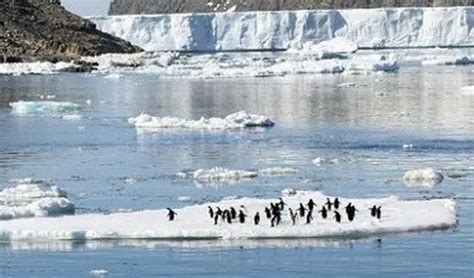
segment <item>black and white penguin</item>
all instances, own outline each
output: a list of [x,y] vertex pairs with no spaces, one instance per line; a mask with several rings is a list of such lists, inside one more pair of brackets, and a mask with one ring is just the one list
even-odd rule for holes
[[278,210],[276,210],[272,218],[271,219],[271,227],[273,227],[279,224],[281,220],[281,212]]
[[214,212],[211,206],[208,206],[208,211],[210,218],[213,218],[214,216]]
[[306,216],[306,224],[310,224],[311,222],[312,219],[313,221],[312,213],[314,212],[311,210],[309,210]]
[[172,210],[173,209],[167,208],[168,212],[169,210],[167,217],[168,215],[169,221],[173,221],[175,218],[176,215],[177,217],[177,213]]
[[232,224],[232,219],[231,214],[228,210],[226,216],[227,217],[225,217],[228,224]]
[[325,219],[327,218],[328,214],[327,215],[327,210],[325,206],[323,206],[321,210],[320,210],[322,218]]
[[341,216],[339,212],[335,211],[334,214],[335,212],[335,216],[334,216],[336,220],[336,222],[340,223],[341,221]]
[[267,218],[270,219],[272,217],[271,212],[271,210],[267,207],[265,207],[265,213]]
[[334,208],[337,209],[339,208],[340,202],[338,198],[336,197],[333,204],[334,204]]
[[222,215],[222,211],[219,206],[218,208],[217,206],[217,209],[215,213],[215,215],[220,216]]
[[346,214],[349,214],[350,209],[351,210],[352,205],[351,201],[345,208]]
[[377,219],[381,219],[381,206],[379,206],[376,210],[376,215]]
[[246,216],[242,210],[240,210],[238,216],[240,224],[241,223],[245,223],[245,218],[247,215]]
[[300,203],[300,205],[298,209],[300,217],[304,217],[305,215],[306,208],[304,207],[302,203]]
[[254,223],[255,225],[259,225],[260,220],[260,216],[258,211],[254,217]]
[[296,220],[297,214],[298,213],[294,212],[293,211],[290,207],[289,210],[290,217],[292,221],[293,227],[296,223]]
[[310,199],[308,203],[307,204],[309,211],[311,211],[315,208],[313,207],[316,207],[316,203],[312,200],[314,199]]
[[371,211],[371,215],[372,217],[376,217],[377,213],[377,208],[375,204],[370,210]]
[[349,221],[353,221],[353,220],[355,216],[355,211],[356,211],[355,207],[351,205],[348,209],[347,207],[346,210],[347,216]]
[[236,219],[237,215],[237,211],[232,207],[230,209],[231,218],[234,219]]
[[328,197],[327,200],[326,204],[329,211],[331,210],[332,204],[332,203]]
[[279,207],[280,210],[284,210],[284,207],[286,204],[281,197],[279,198],[280,202],[278,203]]

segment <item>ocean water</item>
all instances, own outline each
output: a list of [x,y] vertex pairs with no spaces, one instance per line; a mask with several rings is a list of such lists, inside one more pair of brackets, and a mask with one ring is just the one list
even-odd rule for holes
[[[284,188],[320,190],[329,195],[349,197],[381,197],[395,195],[409,199],[451,197],[456,199],[459,223],[456,228],[442,231],[341,239],[210,241],[148,241],[0,242],[0,277],[91,277],[90,270],[106,269],[109,277],[154,277],[158,276],[219,277],[261,277],[290,276],[295,277],[346,276],[474,277],[474,97],[460,94],[462,87],[474,84],[473,67],[404,67],[397,74],[327,75],[310,75],[267,78],[207,79],[160,78],[153,75],[121,75],[114,78],[97,74],[71,74],[27,76],[0,76],[0,188],[7,187],[12,179],[28,177],[49,180],[67,191],[77,207],[77,213],[107,213],[123,210],[135,210],[177,207],[217,200],[227,196],[277,197]],[[222,117],[241,110],[269,116],[276,124],[273,128],[230,131],[165,130],[153,133],[139,133],[127,120],[144,112],[157,116],[172,116],[195,119],[214,116]],[[202,184],[175,176],[180,171],[217,167],[247,170],[275,167],[291,167],[299,170],[296,174],[282,177],[262,177],[234,183]],[[64,120],[60,115],[48,114],[15,115],[8,103],[19,101],[37,101],[45,98],[79,104],[80,120]],[[433,167],[446,173],[444,181],[434,188],[406,187],[402,178],[406,170]],[[327,161],[318,167],[311,162],[319,156]],[[411,143],[413,148],[402,148]]]

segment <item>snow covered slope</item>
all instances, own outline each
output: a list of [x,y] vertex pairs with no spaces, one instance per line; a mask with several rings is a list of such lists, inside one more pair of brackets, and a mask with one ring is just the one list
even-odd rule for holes
[[195,14],[137,15],[94,17],[88,18],[97,24],[98,29],[125,39],[147,50],[168,51],[186,50],[191,51],[268,50],[300,48],[307,42],[319,42],[341,36],[356,43],[361,47],[421,47],[444,46],[474,46],[474,7],[453,7],[451,8],[397,8],[375,9],[283,11],[273,12],[242,12]]
[[[323,219],[318,211],[314,211],[312,223],[306,224],[306,218],[297,218],[296,225],[292,225],[288,207],[295,209],[302,203],[306,204],[311,197],[317,204],[316,210],[320,210],[327,197],[320,192],[298,191],[286,190],[287,194],[283,197],[288,206],[282,212],[281,224],[271,228],[270,220],[265,217],[264,208],[269,206],[270,202],[278,202],[277,199],[259,199],[249,198],[226,200],[216,203],[191,206],[176,210],[177,214],[175,221],[168,221],[166,210],[152,210],[104,215],[100,214],[90,214],[52,218],[19,219],[0,222],[0,241],[42,240],[105,239],[225,239],[336,237],[367,236],[374,234],[442,229],[456,226],[456,206],[454,201],[450,199],[411,201],[405,201],[392,197],[377,199],[350,199],[340,198],[341,204],[339,211],[343,217],[341,223],[337,223],[334,218],[335,213],[329,210],[328,219]],[[234,219],[232,225],[220,220],[216,226],[208,214],[208,204],[215,209],[218,205],[223,210],[233,207],[249,216],[243,224]],[[348,220],[344,208],[350,201],[359,211],[352,222]],[[369,208],[374,205],[382,207],[381,220],[371,216]],[[253,218],[258,211],[262,220],[259,225],[254,225]]]

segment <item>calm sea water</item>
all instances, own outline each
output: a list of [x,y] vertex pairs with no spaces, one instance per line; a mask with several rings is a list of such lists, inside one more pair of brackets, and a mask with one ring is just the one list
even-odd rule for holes
[[[433,67],[429,68],[404,68],[397,74],[299,76],[262,79],[161,79],[152,75],[127,75],[115,80],[99,75],[68,74],[49,76],[0,77],[0,187],[8,186],[10,179],[30,177],[50,180],[67,191],[81,213],[178,207],[220,199],[226,196],[275,197],[286,187],[323,191],[328,194],[349,197],[400,196],[404,198],[453,197],[458,202],[459,225],[453,230],[345,240],[202,241],[182,242],[124,241],[25,243],[0,243],[0,277],[89,277],[92,269],[107,269],[110,277],[145,277],[168,276],[209,277],[252,277],[296,276],[300,277],[347,276],[474,277],[474,97],[460,94],[460,87],[474,84],[474,67]],[[144,111],[153,115],[194,118],[226,115],[240,110],[269,116],[277,123],[274,128],[264,130],[220,131],[209,132],[168,130],[152,134],[140,134],[126,121]],[[208,186],[175,177],[176,172],[189,169],[210,168],[216,166],[243,170],[280,166],[300,169],[295,176],[258,178],[239,183]],[[9,103],[21,100],[40,100],[41,96],[54,95],[57,101],[70,101],[81,105],[80,113],[84,117],[79,121],[68,121],[48,115],[23,117],[12,115]],[[402,178],[405,171],[422,167],[434,167],[445,171],[445,181],[433,189],[411,188],[404,185]],[[336,161],[316,167],[311,161],[318,157]],[[403,144],[413,144],[413,149],[403,149]],[[181,196],[191,197],[189,201],[178,201]]]

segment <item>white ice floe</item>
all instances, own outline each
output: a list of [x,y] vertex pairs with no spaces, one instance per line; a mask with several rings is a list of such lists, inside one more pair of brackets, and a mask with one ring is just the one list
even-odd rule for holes
[[74,204],[68,200],[66,192],[55,186],[53,186],[43,181],[40,181],[29,179],[16,180],[16,185],[3,189],[0,193],[0,220],[4,220],[29,217],[42,217],[75,213],[74,212]]
[[412,150],[414,147],[414,145],[412,144],[403,144],[402,147],[404,150]]
[[62,119],[66,121],[78,121],[82,119],[84,117],[81,115],[77,114],[74,114],[70,115],[66,115],[62,116]]
[[195,51],[250,50],[277,50],[300,47],[308,42],[317,43],[335,38],[342,38],[353,42],[364,48],[399,47],[474,46],[473,16],[474,7],[451,7],[449,8],[391,8],[369,9],[325,10],[276,11],[258,11],[223,13],[189,14],[132,15],[93,17],[90,18],[100,30],[125,39],[149,51]]
[[427,168],[425,169],[416,169],[408,171],[405,173],[403,178],[407,186],[417,186],[432,187],[442,182],[444,177],[441,171],[436,170],[432,168]]
[[77,111],[79,109],[79,105],[71,102],[49,101],[19,101],[17,102],[13,102],[9,104],[12,108],[12,113],[16,115],[49,115],[54,116],[60,114],[68,113]]
[[288,51],[293,53],[304,52],[308,52],[312,53],[320,59],[341,58],[345,58],[348,54],[355,53],[358,49],[358,45],[355,43],[346,39],[337,37],[337,38],[332,39],[316,43],[309,41],[303,44],[301,48],[297,49],[290,48]]
[[[272,229],[269,219],[265,218],[264,208],[269,206],[270,202],[278,202],[278,199],[266,199],[244,198],[233,200],[226,200],[216,203],[197,205],[176,209],[177,217],[173,222],[167,219],[168,210],[149,210],[129,213],[97,214],[88,214],[55,218],[20,219],[3,222],[0,226],[0,241],[45,241],[50,240],[151,239],[225,239],[282,238],[335,237],[368,236],[375,234],[444,229],[456,226],[456,203],[451,199],[444,199],[409,201],[400,200],[395,197],[374,199],[356,199],[340,198],[342,219],[341,224],[334,221],[334,213],[330,210],[328,219],[323,219],[318,212],[314,212],[312,224],[305,224],[305,219],[297,219],[296,225],[292,225],[287,208],[282,213],[281,223]],[[224,209],[233,207],[239,210],[244,206],[248,216],[245,223],[241,224],[234,220],[231,225],[220,221],[216,226],[208,214],[208,206]],[[284,196],[284,200],[290,208],[297,208],[300,202],[305,204],[311,198],[316,202],[318,210],[328,197],[319,192],[297,192],[293,196]],[[348,220],[343,207],[350,202],[359,210],[353,222]],[[380,220],[371,216],[369,209],[372,205],[382,206],[382,216]],[[253,218],[256,212],[260,213],[261,221],[259,225],[254,225]]]
[[273,168],[268,168],[260,169],[257,171],[259,175],[266,176],[280,176],[293,175],[297,173],[299,171],[298,170],[294,168],[284,167],[271,167]]
[[461,88],[461,94],[467,96],[474,96],[474,85],[472,86],[466,86]]
[[146,131],[156,131],[160,129],[168,129],[172,128],[177,129],[195,129],[212,130],[235,129],[240,129],[252,127],[270,127],[275,124],[268,117],[260,115],[249,114],[244,111],[234,113],[229,115],[224,118],[219,118],[215,117],[211,118],[202,118],[198,120],[193,120],[174,117],[162,117],[162,118],[151,116],[147,114],[142,114],[137,117],[133,117],[128,120],[129,123],[133,125],[138,129]]
[[44,62],[34,62],[30,63],[0,63],[0,75],[11,75],[34,74],[54,74],[71,67],[76,67],[73,63],[60,62],[56,63]]
[[95,270],[91,270],[90,272],[91,276],[96,277],[104,277],[108,275],[109,273],[109,271],[104,269],[97,269]]

